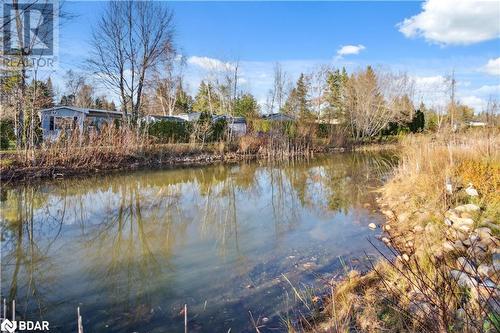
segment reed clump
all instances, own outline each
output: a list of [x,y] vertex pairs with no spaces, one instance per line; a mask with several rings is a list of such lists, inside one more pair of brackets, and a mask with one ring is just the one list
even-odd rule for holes
[[200,141],[196,136],[192,136],[190,142],[166,143],[151,135],[147,129],[127,126],[108,126],[96,131],[88,131],[81,133],[77,130],[61,134],[56,140],[47,140],[34,149],[8,152],[1,155],[0,176],[3,181],[24,178],[58,177],[104,170],[123,169],[133,169],[139,167],[153,167],[163,165],[212,163],[210,162],[256,158],[286,159],[300,156],[310,156],[316,148],[308,137],[291,137],[282,132],[262,133],[253,133],[240,137],[222,135],[220,140],[206,141],[204,136]]

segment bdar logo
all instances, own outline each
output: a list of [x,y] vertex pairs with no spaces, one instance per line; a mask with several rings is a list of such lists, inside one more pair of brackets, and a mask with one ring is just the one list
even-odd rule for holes
[[12,333],[16,331],[17,325],[16,321],[11,321],[8,319],[4,319],[0,326],[0,330],[3,332],[7,332]]

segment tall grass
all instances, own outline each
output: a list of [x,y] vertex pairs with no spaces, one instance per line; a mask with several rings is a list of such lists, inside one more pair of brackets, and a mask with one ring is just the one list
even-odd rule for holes
[[[388,217],[385,240],[389,250],[379,252],[383,258],[365,275],[353,274],[336,286],[330,295],[331,301],[325,308],[327,319],[313,330],[337,332],[357,331],[368,332],[493,332],[500,329],[500,294],[497,289],[485,288],[483,283],[490,283],[489,279],[480,278],[476,268],[481,264],[492,265],[492,253],[499,253],[498,230],[500,222],[500,169],[499,132],[470,131],[462,134],[440,135],[414,135],[403,138],[400,161],[391,179],[381,190],[380,208]],[[445,213],[452,207],[471,202],[480,206],[481,211],[469,216],[474,220],[474,228],[486,226],[496,232],[486,250],[470,238],[476,231],[462,234],[469,243],[465,248],[462,242],[452,243],[461,235],[444,224]],[[465,288],[452,277],[452,271],[465,271],[463,257],[475,263],[476,282]],[[471,184],[479,193],[479,197],[469,197],[464,190]],[[495,272],[490,278],[497,282],[500,277],[500,272]],[[445,252],[443,246],[448,240],[453,247]]]

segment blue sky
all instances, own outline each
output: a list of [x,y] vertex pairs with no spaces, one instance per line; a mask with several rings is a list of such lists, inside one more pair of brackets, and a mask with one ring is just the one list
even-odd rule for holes
[[[176,44],[188,60],[186,79],[192,92],[196,90],[199,81],[207,75],[206,64],[214,61],[229,62],[238,60],[242,70],[242,88],[251,92],[263,103],[272,81],[272,70],[274,62],[280,62],[293,81],[302,72],[309,73],[323,63],[337,67],[346,66],[350,72],[369,64],[393,71],[404,71],[415,77],[417,90],[415,98],[433,102],[438,99],[434,93],[442,84],[443,77],[455,70],[458,83],[458,95],[460,99],[478,109],[482,108],[490,95],[500,96],[500,3],[492,1],[480,3],[439,0],[432,0],[427,3],[412,1],[386,2],[167,2],[175,14],[176,34]],[[63,9],[77,17],[61,25],[59,47],[60,59],[58,76],[68,68],[79,69],[87,56],[91,28],[102,13],[106,2],[77,2],[67,1]],[[343,55],[338,55],[343,46],[345,51]]]

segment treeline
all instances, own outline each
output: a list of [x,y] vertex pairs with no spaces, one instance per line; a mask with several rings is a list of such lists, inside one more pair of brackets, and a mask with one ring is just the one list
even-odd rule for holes
[[[174,37],[175,24],[173,14],[166,4],[161,2],[108,2],[101,17],[93,27],[89,58],[84,62],[85,72],[68,71],[64,76],[64,86],[61,91],[53,87],[50,77],[46,82],[37,76],[38,69],[30,67],[31,43],[17,54],[5,56],[16,60],[20,67],[3,69],[0,76],[2,111],[2,119],[12,124],[1,128],[12,128],[15,148],[29,150],[37,147],[39,140],[39,121],[37,110],[57,105],[61,105],[122,111],[125,124],[135,128],[143,115],[172,115],[182,113],[198,112],[210,115],[221,114],[246,117],[251,125],[260,114],[280,112],[295,118],[294,136],[313,139],[319,134],[327,133],[331,140],[335,137],[343,137],[353,141],[369,140],[385,135],[411,131],[454,129],[457,123],[465,123],[474,117],[473,110],[458,103],[450,95],[449,103],[440,108],[414,104],[414,82],[408,75],[367,68],[350,73],[344,68],[321,67],[310,73],[302,73],[294,82],[278,63],[274,66],[273,83],[262,106],[251,93],[242,89],[241,69],[239,62],[227,62],[211,59],[200,59],[208,69],[194,96],[190,95],[184,79],[186,60],[178,51]],[[489,123],[496,123],[498,103],[492,102],[485,114]],[[104,88],[115,100],[96,94]],[[22,19],[22,11],[13,10],[14,17]]]

